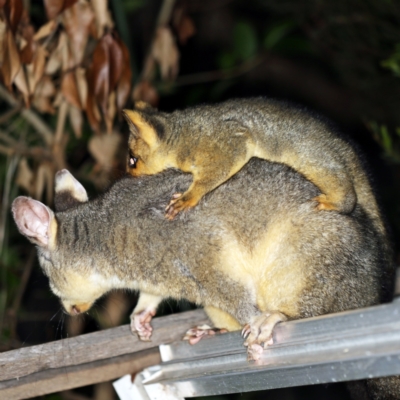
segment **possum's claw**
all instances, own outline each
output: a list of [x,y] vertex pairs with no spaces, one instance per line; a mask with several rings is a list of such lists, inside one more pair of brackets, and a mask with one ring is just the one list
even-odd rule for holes
[[185,211],[196,206],[199,200],[191,191],[183,193],[175,193],[169,203],[165,210],[166,212],[165,217],[170,220],[173,220],[178,213],[182,211]]
[[153,329],[150,323],[156,312],[155,308],[150,310],[146,309],[138,313],[132,313],[130,317],[131,321],[130,326],[132,333],[136,333],[141,341],[151,341],[150,337]]
[[252,321],[243,328],[242,335],[248,338],[244,341],[244,346],[248,347],[248,360],[258,360],[261,356],[264,349],[269,345],[273,344],[272,332],[277,323],[282,322],[287,320],[287,317],[283,314],[279,312],[267,312],[252,318]]
[[225,329],[211,328],[210,326],[206,325],[202,325],[190,329],[188,330],[183,338],[183,340],[188,340],[191,345],[193,345],[197,343],[205,336],[212,336],[218,333],[224,333],[229,332]]

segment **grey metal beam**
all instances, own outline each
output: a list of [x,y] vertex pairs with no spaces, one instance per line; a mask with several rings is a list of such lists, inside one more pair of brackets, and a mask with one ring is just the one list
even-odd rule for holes
[[243,340],[238,332],[226,334],[204,339],[194,347],[182,342],[159,346],[163,362],[161,365],[146,369],[138,378],[151,400],[164,399],[167,392],[170,399],[181,399],[190,397],[223,394],[351,380],[394,375],[400,375],[400,300],[390,304],[279,324],[274,331],[274,344],[267,349],[260,360],[248,362]]

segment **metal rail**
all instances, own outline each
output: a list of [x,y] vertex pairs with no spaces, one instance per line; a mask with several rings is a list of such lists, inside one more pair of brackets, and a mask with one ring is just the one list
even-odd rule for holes
[[191,397],[244,392],[360,379],[396,375],[400,375],[400,301],[396,299],[393,303],[368,308],[278,324],[274,332],[274,344],[267,349],[260,360],[248,362],[245,348],[239,332],[235,332],[204,339],[194,346],[181,342],[160,346],[162,364],[148,368],[136,376],[134,383],[123,378],[115,383],[116,390],[120,394],[122,385],[135,392],[134,399],[147,400],[180,400]]

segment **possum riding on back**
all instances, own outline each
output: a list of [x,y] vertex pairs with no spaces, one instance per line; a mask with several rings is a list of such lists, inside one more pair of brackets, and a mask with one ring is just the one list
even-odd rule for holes
[[201,198],[234,175],[253,157],[286,164],[302,174],[322,191],[314,199],[317,203],[317,210],[334,210],[346,214],[350,213],[357,203],[364,208],[379,229],[383,232],[379,211],[366,174],[354,149],[345,141],[340,138],[328,123],[300,109],[279,101],[260,98],[230,100],[219,104],[198,106],[169,113],[160,112],[143,102],[137,102],[135,110],[124,110],[124,115],[130,127],[129,152],[127,171],[133,176],[150,175],[172,167],[193,174],[193,182],[186,192],[174,194],[167,208],[167,218],[172,219],[181,211],[196,206]]

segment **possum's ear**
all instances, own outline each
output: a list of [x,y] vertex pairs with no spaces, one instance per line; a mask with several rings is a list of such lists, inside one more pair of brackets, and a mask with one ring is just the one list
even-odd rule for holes
[[55,245],[55,241],[57,228],[57,224],[53,211],[40,202],[31,198],[20,196],[15,199],[12,204],[12,210],[13,216],[19,231],[33,243],[42,247],[51,248]]
[[157,120],[156,118],[152,118],[152,113],[148,114],[144,112],[137,110],[123,110],[122,113],[128,124],[130,129],[131,135],[136,139],[141,139],[151,148],[156,147],[159,141],[162,137],[164,132],[163,127]]
[[64,169],[57,172],[55,176],[55,196],[54,201],[55,205],[55,209],[57,212],[66,210],[77,205],[88,201],[88,196],[86,191],[82,185],[78,182],[68,170]]

